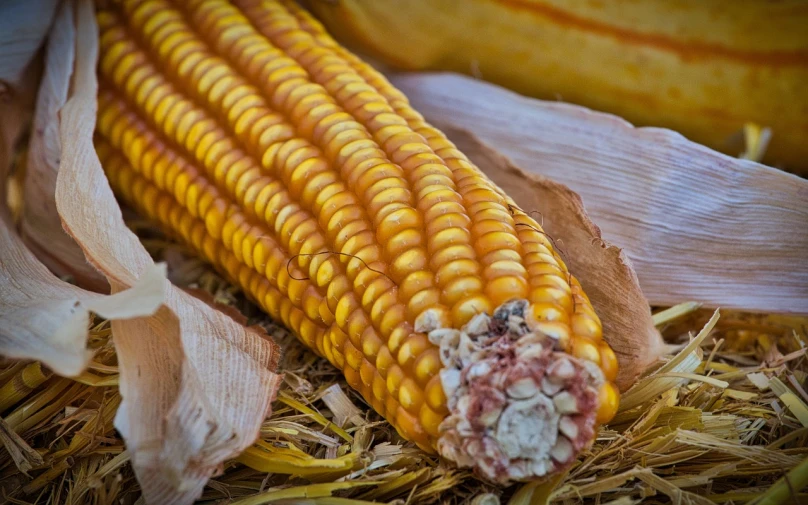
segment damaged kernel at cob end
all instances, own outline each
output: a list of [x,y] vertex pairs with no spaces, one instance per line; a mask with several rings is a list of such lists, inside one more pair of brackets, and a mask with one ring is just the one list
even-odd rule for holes
[[581,451],[591,444],[598,425],[608,421],[616,411],[618,399],[613,385],[605,380],[603,371],[591,360],[574,356],[560,349],[558,340],[538,330],[526,313],[532,312],[528,301],[518,300],[505,303],[491,316],[479,314],[460,330],[435,329],[429,337],[438,346],[444,367],[440,372],[450,413],[440,428],[442,435],[438,442],[439,453],[463,466],[472,466],[482,475],[492,481],[503,483],[556,473],[570,465]]
[[499,483],[547,476],[565,469],[592,442],[598,425],[609,421],[617,409],[616,358],[602,338],[601,324],[579,283],[568,271],[539,225],[476,168],[442,133],[429,125],[385,78],[335,43],[315,20],[291,0],[124,0],[108,2],[98,13],[101,46],[99,107],[96,145],[116,194],[211,262],[269,314],[291,328],[307,346],[341,370],[350,384],[407,439]]

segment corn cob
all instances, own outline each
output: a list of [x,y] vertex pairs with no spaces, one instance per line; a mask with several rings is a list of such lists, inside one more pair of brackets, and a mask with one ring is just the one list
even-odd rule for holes
[[309,348],[342,370],[349,384],[405,438],[499,483],[549,475],[569,466],[617,410],[616,357],[602,338],[601,323],[577,280],[572,277],[541,227],[488,179],[436,129],[432,128],[382,76],[333,42],[314,20],[292,2],[249,0],[192,0],[172,3],[166,0],[122,0],[98,9],[101,48],[99,106],[96,147],[111,184],[120,197],[215,265],[270,315],[288,325]]

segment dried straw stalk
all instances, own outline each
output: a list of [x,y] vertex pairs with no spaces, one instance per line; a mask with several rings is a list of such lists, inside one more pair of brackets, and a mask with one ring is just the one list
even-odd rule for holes
[[[272,417],[263,424],[260,441],[235,460],[226,464],[223,473],[209,482],[201,502],[305,504],[423,503],[469,504],[606,503],[758,504],[803,503],[808,493],[798,491],[808,480],[808,398],[802,386],[808,374],[806,319],[736,313],[713,314],[692,304],[656,314],[655,321],[669,342],[680,344],[680,353],[624,395],[624,407],[585,458],[557,482],[496,489],[469,474],[452,469],[401,440],[346,384],[336,369],[317,358],[210,269],[139,220],[129,222],[155,257],[167,261],[174,283],[212,296],[216,302],[237,308],[253,322],[263,325],[285,349],[282,368],[288,373]],[[90,347],[96,352],[89,370],[74,380],[56,377],[36,363],[5,362],[0,367],[0,438],[8,451],[0,460],[0,500],[9,503],[97,504],[136,503],[140,495],[122,440],[111,424],[118,403],[116,359],[107,322],[96,319],[90,329]]]

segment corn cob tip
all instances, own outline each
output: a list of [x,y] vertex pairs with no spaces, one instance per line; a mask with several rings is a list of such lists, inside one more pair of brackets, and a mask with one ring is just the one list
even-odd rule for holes
[[439,347],[444,368],[440,373],[450,412],[440,427],[441,435],[436,447],[442,456],[455,462],[461,467],[472,467],[477,474],[498,484],[540,478],[557,473],[573,463],[579,454],[591,444],[595,434],[600,391],[606,383],[602,372],[595,364],[562,351],[558,340],[540,331],[529,316],[529,304],[524,299],[505,303],[490,316],[483,313],[476,316],[460,330],[436,329],[429,333],[430,340]]

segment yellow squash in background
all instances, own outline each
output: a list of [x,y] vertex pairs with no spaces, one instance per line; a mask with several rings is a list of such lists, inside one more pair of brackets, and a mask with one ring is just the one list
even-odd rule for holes
[[765,162],[804,174],[808,173],[808,2],[800,0],[767,1],[763,0],[676,0],[309,0],[309,5],[337,38],[398,68],[413,70],[449,70],[472,74],[527,95],[548,99],[558,99],[617,114],[636,124],[669,127],[700,143],[736,156],[741,152],[740,132],[747,121],[771,128],[773,135]]

